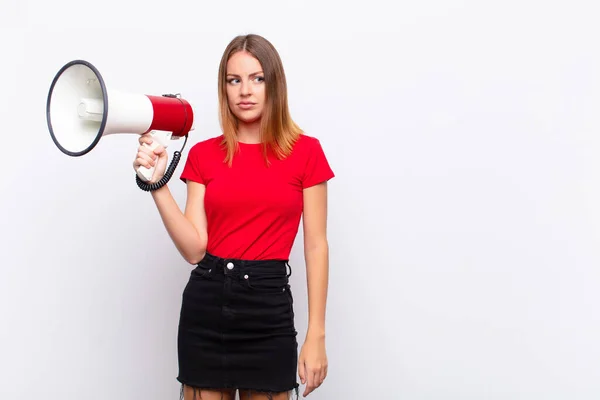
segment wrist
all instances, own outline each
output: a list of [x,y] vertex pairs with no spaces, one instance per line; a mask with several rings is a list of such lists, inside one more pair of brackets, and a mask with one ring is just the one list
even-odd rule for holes
[[168,186],[166,185],[165,185],[160,188],[150,192],[152,196],[156,198],[157,197],[163,196],[164,194],[169,192]]
[[307,331],[306,337],[310,339],[316,339],[321,340],[325,339],[325,335],[326,336],[324,327],[321,326],[317,327],[312,327],[310,325]]

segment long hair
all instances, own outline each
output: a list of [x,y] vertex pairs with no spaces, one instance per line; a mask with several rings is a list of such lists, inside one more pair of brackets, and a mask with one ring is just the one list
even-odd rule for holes
[[223,145],[226,151],[225,162],[231,165],[234,154],[238,147],[236,131],[239,122],[228,106],[226,87],[227,62],[234,53],[241,51],[245,51],[253,55],[261,64],[264,74],[266,93],[260,128],[261,140],[263,144],[263,152],[267,163],[269,149],[279,159],[287,157],[291,152],[296,141],[302,132],[298,125],[291,118],[288,105],[286,77],[280,56],[274,46],[262,36],[254,34],[236,36],[228,45],[223,53],[219,68],[218,80],[219,119],[223,135]]

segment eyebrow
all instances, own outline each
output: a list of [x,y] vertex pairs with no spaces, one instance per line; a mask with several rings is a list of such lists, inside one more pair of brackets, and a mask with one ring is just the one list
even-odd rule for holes
[[[254,76],[259,74],[263,74],[263,71],[257,71],[259,72],[255,72],[249,75],[250,76]],[[227,76],[240,77],[239,75],[231,73],[228,73]]]

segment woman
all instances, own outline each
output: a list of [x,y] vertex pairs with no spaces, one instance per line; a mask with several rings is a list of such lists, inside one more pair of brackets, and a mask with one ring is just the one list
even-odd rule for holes
[[[328,279],[328,245],[326,233],[327,181],[334,176],[318,140],[303,133],[292,120],[288,111],[286,79],[279,55],[270,42],[257,34],[235,37],[224,51],[218,73],[221,135],[200,142],[191,147],[181,178],[187,185],[187,198],[184,213],[180,210],[166,185],[151,193],[166,228],[181,255],[190,263],[196,266],[183,293],[178,336],[179,375],[184,399],[233,400],[237,389],[241,399],[288,399],[292,391],[299,395],[296,372],[305,386],[304,397],[322,384],[327,374],[327,359],[325,347],[325,313]],[[293,299],[289,283],[291,269],[287,261],[303,215],[304,251],[307,268],[309,323],[307,334],[299,356],[294,323]],[[143,143],[151,144],[151,137],[143,135],[134,166],[157,166],[153,182],[161,178],[167,163],[167,154],[160,145],[153,153]]]

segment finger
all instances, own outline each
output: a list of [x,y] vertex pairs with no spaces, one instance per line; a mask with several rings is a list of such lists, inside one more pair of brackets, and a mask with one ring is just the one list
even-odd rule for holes
[[157,157],[153,150],[148,147],[144,146],[142,146],[138,149],[138,153],[141,153],[147,155],[149,158],[154,159]]
[[145,166],[143,167],[149,168],[153,167],[155,163],[144,158],[139,157],[137,158],[136,158],[135,162],[137,166]]
[[152,143],[152,139],[151,135],[147,134],[143,134],[145,135],[141,135],[138,140],[140,144],[150,144]]
[[152,165],[153,165],[157,162],[156,161],[157,156],[148,154],[145,152],[140,151],[137,155],[137,158],[144,160]]
[[141,153],[145,154],[152,159],[155,159],[157,156],[154,152],[153,150],[146,146],[140,146],[138,149],[138,154]]
[[144,167],[150,169],[152,166],[145,160],[137,158],[135,164],[135,169],[137,169],[141,167]]
[[310,392],[311,391],[310,386],[310,372],[309,368],[305,365],[304,366],[304,378],[302,383],[305,385],[304,396],[307,396]]
[[321,381],[323,382],[327,377],[328,370],[328,366],[326,363],[324,366],[323,364],[321,375]]
[[159,155],[159,156],[164,153],[165,149],[164,146],[160,145],[153,150],[154,155]]
[[321,384],[321,369],[319,368],[317,369],[315,369],[314,376],[313,384],[314,388],[313,390],[320,386]]
[[315,384],[315,373],[313,370],[309,370],[307,374],[307,383],[305,389],[304,396],[308,396],[314,389],[316,387]]
[[317,370],[315,376],[315,386],[318,387],[323,383],[324,377],[323,368],[321,368]]
[[312,391],[312,389],[309,384],[306,384],[305,389],[303,395],[303,397],[305,397],[309,395]]
[[306,382],[306,374],[305,365],[303,361],[300,361],[298,364],[298,370],[300,379],[302,384],[305,384]]

